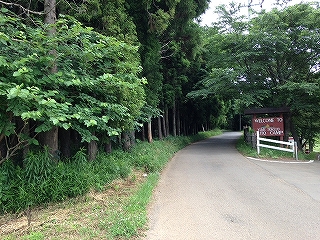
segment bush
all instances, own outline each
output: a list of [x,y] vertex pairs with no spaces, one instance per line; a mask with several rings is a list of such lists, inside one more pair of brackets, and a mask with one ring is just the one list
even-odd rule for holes
[[125,152],[121,150],[116,150],[110,154],[100,153],[97,157],[95,161],[89,162],[85,153],[84,149],[80,149],[72,158],[64,162],[55,162],[51,159],[47,150],[43,152],[31,152],[25,160],[23,168],[16,166],[9,160],[0,166],[0,213],[13,212],[19,212],[31,206],[37,206],[45,203],[61,201],[71,197],[75,197],[86,193],[92,188],[98,190],[103,190],[106,185],[115,179],[128,177],[133,168],[142,169],[149,173],[153,173],[160,172],[170,158],[179,150],[192,142],[206,138],[211,135],[221,133],[219,131],[203,133],[189,137],[184,136],[178,137],[170,137],[162,141],[155,141],[152,143],[142,142],[138,143],[136,147],[129,152]]

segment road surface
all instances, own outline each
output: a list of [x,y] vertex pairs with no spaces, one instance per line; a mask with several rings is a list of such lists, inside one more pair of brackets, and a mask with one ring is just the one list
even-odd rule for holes
[[162,174],[149,209],[149,229],[146,233],[145,239],[150,240],[198,240],[265,239],[291,239],[320,239],[320,162],[316,161],[312,163],[294,163],[264,162],[253,159],[249,159],[239,154],[235,148],[235,142],[241,133],[235,132],[228,132],[221,135],[191,145],[178,152],[174,158],[170,161]]

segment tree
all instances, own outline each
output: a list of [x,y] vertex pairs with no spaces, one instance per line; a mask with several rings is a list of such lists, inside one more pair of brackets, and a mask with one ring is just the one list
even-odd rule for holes
[[161,70],[161,43],[159,38],[168,26],[174,15],[176,6],[179,2],[178,0],[168,1],[161,0],[156,2],[151,0],[141,1],[131,1],[127,0],[129,14],[133,19],[136,26],[136,29],[141,46],[139,50],[141,58],[143,70],[142,75],[148,79],[148,83],[145,87],[146,97],[146,103],[144,117],[143,121],[148,122],[148,141],[152,141],[151,123],[151,119],[159,115],[158,107],[161,100],[162,87],[163,83],[163,78]]
[[92,27],[96,31],[104,35],[109,36],[115,37],[119,40],[123,41],[132,45],[139,45],[139,42],[137,38],[136,27],[132,19],[129,15],[127,9],[127,5],[125,0],[93,0],[95,1],[71,2],[61,2],[58,6],[59,12],[63,14],[67,14],[74,17],[84,25],[88,27]]
[[[55,127],[76,130],[82,137],[82,141],[87,142],[98,139],[99,135],[107,134],[108,136],[119,135],[122,131],[133,128],[140,113],[140,110],[144,103],[144,96],[143,85],[147,80],[137,77],[141,70],[137,47],[119,41],[113,38],[104,36],[87,28],[82,27],[80,23],[71,18],[59,19],[56,24],[56,33],[54,37],[46,35],[46,28],[40,27],[36,28],[27,26],[20,20],[7,10],[1,10],[7,14],[1,14],[1,59],[0,69],[2,73],[1,80],[1,114],[3,122],[1,126],[2,141],[15,133],[22,136],[13,119],[18,118],[24,121],[32,120],[35,124],[31,128],[30,137],[34,133],[45,132]],[[51,68],[53,60],[59,70],[49,75],[47,70]],[[51,48],[56,50],[57,56],[49,53]]]
[[[171,132],[173,136],[181,134],[182,123],[181,118],[188,118],[190,110],[186,112],[181,110],[186,108],[183,106],[185,101],[185,89],[193,77],[196,76],[201,67],[200,65],[194,63],[201,60],[200,57],[202,43],[200,27],[192,21],[208,8],[208,1],[196,1],[190,0],[181,2],[177,5],[175,15],[167,29],[161,37],[162,45],[163,46],[162,51],[161,60],[163,67],[164,84],[163,87],[163,108],[166,115],[171,124],[167,123],[167,128],[171,127]],[[169,113],[171,113],[171,117],[169,117]],[[184,121],[186,124],[187,120]],[[196,109],[191,110],[196,111]]]
[[[319,10],[312,7],[307,4],[300,4],[281,10],[274,9],[269,12],[263,12],[249,22],[249,29],[244,32],[242,28],[220,33],[219,28],[211,38],[211,43],[208,44],[210,51],[216,51],[215,59],[224,59],[225,67],[211,59],[213,68],[210,77],[200,82],[202,86],[200,90],[191,94],[193,95],[207,96],[217,94],[227,99],[229,95],[244,107],[272,107],[289,106],[292,112],[291,119],[291,131],[295,138],[308,138],[311,142],[319,128],[318,120],[319,106],[319,89],[318,82],[319,50],[318,45],[320,40],[319,27]],[[312,122],[307,128],[305,122]],[[308,136],[303,135],[308,132]]]

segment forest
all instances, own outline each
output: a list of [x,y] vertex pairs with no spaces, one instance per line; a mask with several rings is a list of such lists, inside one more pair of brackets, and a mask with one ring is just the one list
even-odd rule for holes
[[66,161],[79,154],[89,161],[95,161],[99,153],[111,153],[117,146],[128,152],[138,140],[150,142],[170,136],[190,135],[215,128],[240,130],[239,119],[243,117],[243,125],[249,120],[242,116],[246,108],[273,107],[290,107],[291,113],[286,115],[290,133],[302,148],[307,142],[311,149],[320,131],[320,14],[319,3],[299,4],[287,7],[278,1],[280,7],[267,11],[252,11],[250,17],[241,15],[240,11],[244,6],[234,3],[217,7],[216,12],[220,17],[210,26],[200,26],[201,16],[208,7],[210,0],[95,0],[81,1],[29,0],[4,1],[0,0],[0,168],[11,165],[23,168],[26,160],[37,152],[44,152],[54,162]]

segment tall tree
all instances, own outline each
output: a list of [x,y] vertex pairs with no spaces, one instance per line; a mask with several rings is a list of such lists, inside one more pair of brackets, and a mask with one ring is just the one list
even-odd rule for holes
[[163,78],[161,70],[161,43],[158,37],[165,31],[174,15],[176,6],[180,0],[168,1],[163,0],[154,2],[153,0],[137,1],[139,0],[132,1],[126,0],[129,7],[128,13],[132,16],[135,23],[139,41],[141,44],[140,53],[143,69],[142,75],[148,79],[148,83],[145,87],[146,95],[145,119],[148,123],[148,140],[152,142],[151,127],[151,119],[159,114],[158,107],[160,102],[163,82]]
[[[175,136],[181,132],[181,114],[185,118],[189,117],[188,113],[184,114],[184,112],[180,111],[183,107],[185,100],[185,88],[194,76],[198,74],[197,71],[201,71],[201,67],[194,63],[195,62],[200,61],[202,43],[200,27],[192,21],[202,13],[203,13],[208,6],[208,1],[196,1],[190,0],[181,2],[177,5],[174,17],[167,29],[161,37],[162,44],[164,47],[162,53],[162,59],[164,82],[163,94],[164,98],[163,102],[164,106],[164,109],[170,109],[171,116],[170,119],[171,124],[167,124],[172,128],[171,134]],[[195,66],[200,67],[196,70]]]
[[[138,77],[141,70],[137,47],[119,41],[114,38],[104,36],[87,28],[82,27],[80,23],[69,17],[65,19],[59,19],[56,24],[56,34],[54,38],[46,34],[45,28],[28,26],[7,10],[1,10],[6,13],[1,15],[1,25],[0,57],[1,83],[0,87],[1,103],[1,144],[4,143],[5,138],[15,134],[22,136],[23,132],[16,128],[13,118],[19,118],[25,121],[32,119],[38,124],[32,127],[32,133],[46,132],[56,126],[65,129],[72,129],[78,132],[84,142],[100,139],[102,134],[110,136],[119,135],[122,131],[133,128],[140,113],[141,108],[144,103],[144,95],[143,86],[147,80]],[[58,72],[49,74],[53,61],[57,64]],[[54,48],[57,52],[57,56],[48,54]]]
[[[56,0],[44,0],[44,23],[47,24],[48,31],[49,37],[55,37],[56,31],[55,24],[57,19],[56,10]],[[58,151],[59,153],[58,136],[58,130],[59,130],[58,126],[53,126],[50,130],[43,133],[42,139],[42,143],[43,145],[48,147],[49,152],[54,158],[58,158],[59,156]],[[49,49],[49,53],[53,55],[52,60],[53,58],[53,61],[51,65],[50,73],[53,74],[57,73],[58,69],[57,70],[57,65],[54,59],[58,56],[57,55],[56,49]]]
[[[223,59],[224,67],[213,58],[211,76],[201,82],[202,86],[200,91],[194,94],[204,96],[212,94],[217,94],[227,99],[231,97],[244,107],[277,107],[285,105],[290,107],[292,112],[291,121],[291,131],[295,138],[307,138],[311,140],[315,135],[310,136],[311,132],[316,133],[318,129],[319,98],[318,71],[320,53],[318,45],[320,40],[319,27],[319,10],[307,4],[300,4],[281,10],[274,9],[269,12],[263,12],[249,22],[249,27],[246,32],[241,28],[226,32],[218,28],[208,45],[211,51],[216,51],[215,59]],[[307,128],[305,122],[313,123]]]

